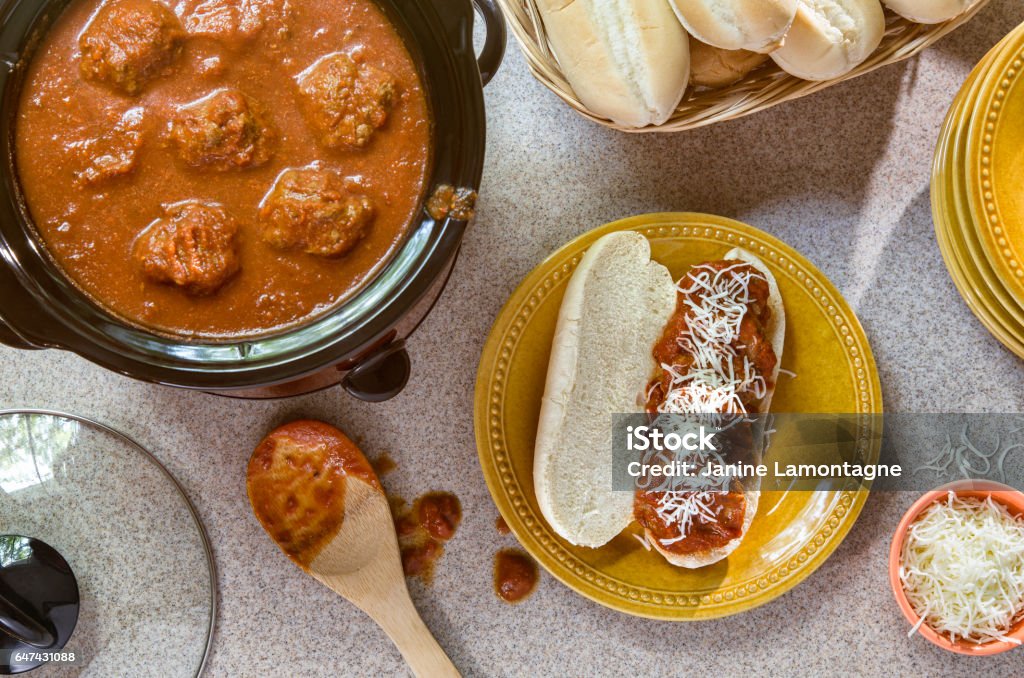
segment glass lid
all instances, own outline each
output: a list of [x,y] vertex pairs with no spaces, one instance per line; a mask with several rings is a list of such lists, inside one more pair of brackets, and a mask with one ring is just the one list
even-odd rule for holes
[[[28,676],[125,676],[194,677],[201,674],[212,638],[216,601],[214,564],[205,531],[177,482],[151,454],[130,439],[102,425],[76,416],[51,411],[0,411],[0,673],[31,671]],[[45,591],[24,582],[41,582],[43,576],[54,576],[73,593],[77,582],[77,624],[70,608],[70,593],[63,600],[64,617],[46,613],[62,607],[53,600],[55,587],[47,586]],[[26,569],[45,560],[53,566],[33,574]],[[50,641],[71,632],[62,649]],[[12,659],[11,648],[35,651]],[[50,659],[33,670],[31,659]],[[66,560],[65,575],[55,574]]]

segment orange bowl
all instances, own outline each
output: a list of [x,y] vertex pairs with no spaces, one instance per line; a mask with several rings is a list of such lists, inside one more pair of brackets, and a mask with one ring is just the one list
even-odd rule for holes
[[[908,622],[915,626],[920,619],[908,600],[899,575],[901,555],[908,528],[928,506],[945,498],[950,490],[960,497],[972,497],[984,499],[990,496],[1016,516],[1024,516],[1024,493],[1003,484],[987,481],[964,480],[948,484],[926,493],[915,502],[906,513],[898,526],[890,548],[889,561],[889,578],[896,600]],[[921,623],[917,632],[939,647],[955,653],[978,656],[993,655],[1021,646],[1009,641],[993,641],[979,645],[966,641],[952,642],[948,637],[935,631],[925,623]],[[1024,643],[1024,620],[1020,620],[1008,633],[1007,637],[1017,639]]]

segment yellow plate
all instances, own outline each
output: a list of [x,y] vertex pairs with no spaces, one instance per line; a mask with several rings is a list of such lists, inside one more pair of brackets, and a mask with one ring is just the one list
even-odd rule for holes
[[[1019,305],[993,269],[985,253],[978,227],[972,216],[967,192],[966,165],[966,148],[969,120],[969,110],[965,109],[958,116],[948,149],[950,179],[947,189],[953,207],[952,234],[959,251],[962,268],[971,271],[976,279],[975,292],[981,297],[992,316],[1012,335],[1018,355],[1024,348],[1024,309]],[[972,84],[971,95],[977,95],[984,77],[983,73],[980,78]]]
[[980,238],[992,267],[1019,306],[1024,306],[1024,78],[1020,75],[1024,64],[1024,30],[1018,28],[1008,39],[993,63],[979,94],[977,106],[971,119],[967,143],[967,191],[972,215],[977,226]]
[[969,308],[988,330],[1009,349],[1019,355],[1024,355],[1024,312],[1017,308],[991,268],[981,248],[970,213],[966,206],[966,195],[962,195],[964,179],[963,146],[967,117],[993,56],[999,51],[997,46],[973,71],[954,101],[944,123],[935,155],[932,184],[932,207],[938,245],[954,283]]
[[[525,278],[501,311],[484,348],[478,372],[475,400],[475,428],[479,458],[488,487],[500,512],[522,545],[555,577],[580,594],[609,607],[634,615],[671,620],[706,619],[734,614],[768,602],[799,583],[821,565],[847,534],[867,498],[867,492],[763,492],[758,515],[740,547],[726,561],[694,571],[672,567],[658,554],[646,551],[628,530],[599,549],[573,547],[550,530],[537,506],[532,477],[534,440],[555,323],[567,281],[586,249],[598,238],[612,231],[635,230],[650,240],[654,258],[668,267],[678,280],[693,264],[718,258],[737,245],[760,255],[778,279],[787,314],[787,331],[782,366],[798,375],[795,379],[781,378],[772,403],[775,412],[881,413],[882,397],[872,352],[858,320],[833,285],[799,253],[777,239],[750,226],[721,217],[688,213],[645,214],[609,224],[576,238],[549,257]],[[873,442],[866,451],[866,460],[876,460],[879,451]]]

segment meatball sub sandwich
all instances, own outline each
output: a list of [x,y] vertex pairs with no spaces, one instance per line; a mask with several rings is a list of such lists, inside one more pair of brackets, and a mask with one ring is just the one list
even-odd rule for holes
[[573,545],[602,547],[636,520],[644,531],[648,542],[674,565],[695,569],[725,559],[740,543],[756,514],[759,490],[736,481],[715,491],[613,491],[610,414],[644,411],[650,414],[755,414],[768,412],[779,368],[785,330],[785,312],[774,276],[757,257],[741,249],[730,250],[722,260],[697,264],[676,284],[667,268],[652,260],[649,243],[641,234],[627,231],[608,234],[590,246],[568,284],[556,327],[540,415],[534,461],[534,481],[540,509],[554,530]]

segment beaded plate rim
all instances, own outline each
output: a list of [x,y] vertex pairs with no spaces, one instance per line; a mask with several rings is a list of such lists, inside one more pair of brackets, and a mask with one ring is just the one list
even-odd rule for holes
[[997,61],[987,75],[978,96],[979,106],[976,120],[984,120],[984,126],[978,128],[980,133],[972,133],[968,142],[968,154],[972,156],[971,147],[977,152],[969,177],[969,201],[975,213],[984,215],[976,227],[983,236],[980,241],[998,276],[1011,294],[1024,306],[1024,262],[1020,261],[1007,240],[1003,225],[1006,220],[1000,210],[994,170],[994,143],[1000,123],[1007,118],[1003,113],[1010,89],[1017,84],[1024,67],[1024,33],[1020,31],[1012,44],[1006,45],[1005,52],[996,56]]

